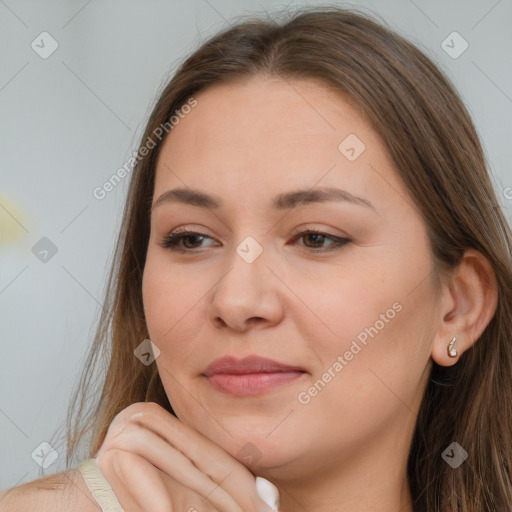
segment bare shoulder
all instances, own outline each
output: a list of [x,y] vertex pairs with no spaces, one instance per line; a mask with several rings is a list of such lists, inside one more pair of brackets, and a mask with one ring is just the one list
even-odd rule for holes
[[67,471],[41,478],[4,491],[0,493],[0,512],[31,512],[35,510],[42,512],[67,512],[71,510],[78,512],[98,512],[102,510],[92,496],[84,481],[82,476],[78,469],[72,469]]

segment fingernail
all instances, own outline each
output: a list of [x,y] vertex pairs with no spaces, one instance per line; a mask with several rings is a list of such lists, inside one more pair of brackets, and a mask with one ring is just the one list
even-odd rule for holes
[[267,480],[261,477],[256,477],[256,487],[258,494],[263,501],[272,509],[272,512],[278,512],[279,500],[279,492],[276,486]]

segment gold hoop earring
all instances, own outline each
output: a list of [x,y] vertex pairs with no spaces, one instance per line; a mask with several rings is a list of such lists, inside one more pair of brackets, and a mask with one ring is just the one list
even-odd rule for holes
[[454,347],[454,344],[456,340],[456,339],[455,335],[450,342],[447,349],[448,355],[453,358],[456,357],[457,357],[457,351]]

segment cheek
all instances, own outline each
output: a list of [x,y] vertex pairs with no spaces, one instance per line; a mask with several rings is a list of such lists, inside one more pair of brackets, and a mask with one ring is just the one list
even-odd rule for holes
[[341,263],[333,265],[313,266],[300,272],[290,271],[284,280],[298,298],[290,297],[291,308],[287,308],[289,316],[293,316],[293,323],[297,326],[298,336],[308,342],[308,349],[315,353],[324,368],[330,365],[338,355],[342,355],[351,348],[351,344],[356,339],[363,343],[376,333],[386,330],[389,324],[397,322],[395,318],[400,305],[396,303],[402,298],[403,282],[406,277],[397,270],[396,264],[389,264],[383,256],[382,247],[366,248],[365,256],[354,256],[348,253]]
[[[421,390],[423,372],[428,361],[428,351],[422,350],[422,329],[418,327],[419,314],[415,315],[405,304],[383,328],[378,329],[381,325],[373,321],[369,327],[375,327],[366,331],[364,325],[359,331],[365,337],[347,336],[330,345],[324,344],[320,347],[322,362],[310,379],[294,396],[294,416],[303,420],[315,434],[309,437],[309,442],[329,453],[333,446],[362,446],[384,429],[396,422],[405,422],[411,419],[415,401]],[[416,345],[409,351],[410,344]],[[364,337],[366,344],[361,342]]]
[[[337,435],[356,444],[361,436],[366,436],[401,417],[411,417],[415,402],[424,390],[424,378],[430,362],[430,346],[435,324],[428,319],[428,310],[425,306],[432,297],[430,284],[426,282],[408,297],[406,287],[391,294],[384,307],[397,296],[396,308],[376,308],[379,313],[384,313],[383,320],[374,315],[358,327],[351,320],[352,335],[343,336],[331,345],[325,343],[317,350],[322,351],[322,365],[311,379],[311,385],[301,390],[300,402],[309,418],[320,418],[338,429]],[[340,320],[339,328],[343,329]]]
[[414,398],[426,367],[429,362],[430,345],[435,327],[429,312],[434,310],[435,299],[431,279],[427,279],[430,269],[430,261],[427,257],[414,268],[407,264],[406,257],[394,254],[387,258],[383,252],[373,265],[354,267],[353,273],[338,278],[335,284],[330,283],[323,294],[310,285],[307,297],[314,306],[316,317],[314,325],[310,322],[312,314],[303,320],[302,328],[307,337],[309,348],[318,360],[311,378],[312,387],[303,389],[302,403],[307,402],[320,412],[331,411],[336,422],[341,421],[343,414],[349,413],[364,422],[380,413],[384,418],[390,409],[402,406],[400,400],[410,404]]
[[204,278],[200,274],[192,276],[189,269],[182,270],[177,266],[171,266],[168,259],[149,250],[143,277],[142,290],[145,315],[149,332],[152,340],[156,342],[160,349],[164,351],[170,340],[185,340],[193,339],[193,333],[187,329],[194,325],[199,325],[195,317],[205,292]]

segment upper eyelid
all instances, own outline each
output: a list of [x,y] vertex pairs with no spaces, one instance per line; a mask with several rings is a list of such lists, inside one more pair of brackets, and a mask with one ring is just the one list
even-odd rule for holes
[[[298,237],[303,236],[307,234],[315,234],[315,233],[323,235],[337,239],[350,239],[349,235],[345,234],[334,234],[319,228],[301,228],[294,231],[292,235],[294,239]],[[177,228],[163,235],[164,240],[171,237],[176,237],[180,236],[184,237],[189,236],[201,236],[215,240],[215,237],[209,235],[200,230],[184,228]]]
[[[208,235],[202,231],[179,227],[164,235],[159,244],[164,247],[173,238],[175,243],[172,246],[179,246],[180,242],[188,236],[196,236],[205,237],[215,241],[215,238]],[[292,240],[295,241],[309,234],[318,234],[323,235],[326,239],[331,241],[335,245],[343,242],[347,243],[353,241],[352,238],[345,234],[339,235],[335,235],[322,229],[314,228],[301,228],[298,230],[294,230],[294,234],[292,236]],[[185,249],[185,252],[194,252],[194,249]]]
[[[327,230],[332,229],[337,229],[332,227],[321,227],[306,225],[301,225],[301,226],[292,230],[292,234],[294,235],[309,231],[317,232],[321,234],[325,234],[330,236],[342,238],[345,237],[347,238],[351,236],[347,233],[340,232],[339,234],[332,233]],[[163,236],[169,236],[173,234],[180,234],[189,233],[196,234],[205,235],[211,238],[215,237],[209,235],[204,231],[208,231],[208,228],[201,227],[197,228],[193,227],[190,228],[181,226],[166,232]],[[275,231],[273,228],[271,231]]]

